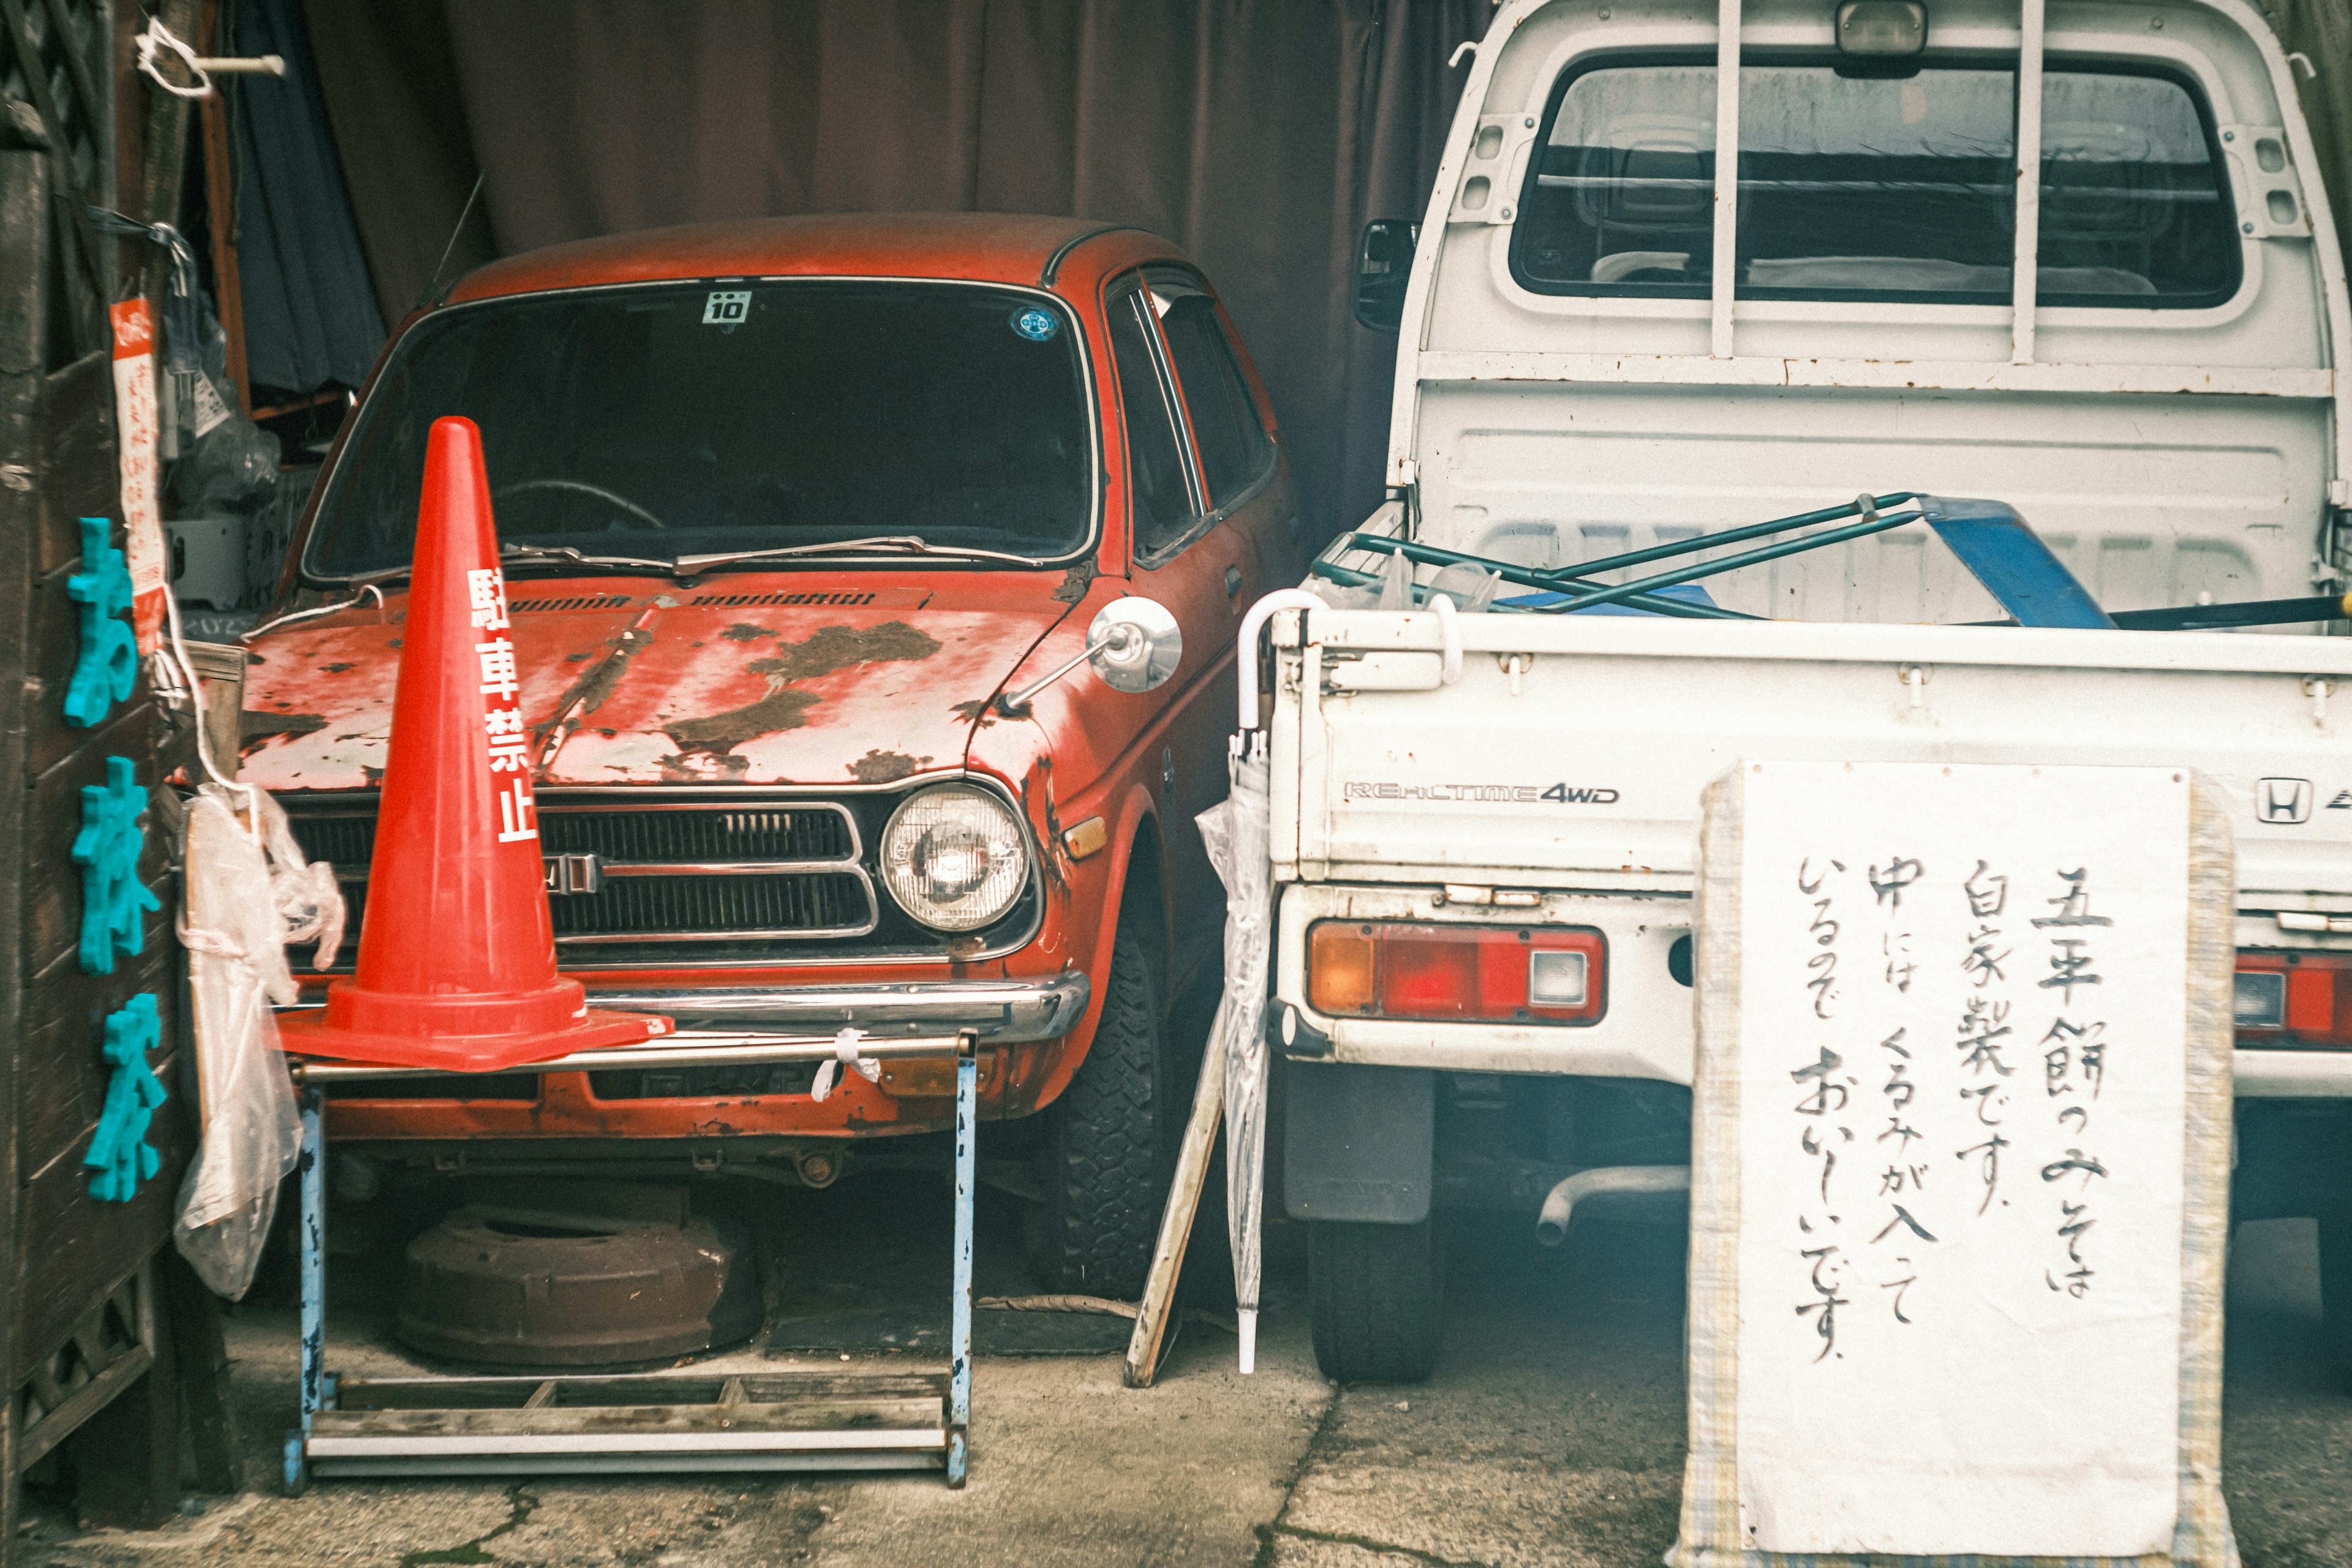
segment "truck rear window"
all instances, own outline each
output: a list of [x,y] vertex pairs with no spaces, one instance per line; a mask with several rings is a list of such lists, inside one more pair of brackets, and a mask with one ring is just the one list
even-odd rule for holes
[[412,550],[427,431],[435,418],[461,414],[478,424],[502,542],[650,559],[908,535],[932,546],[1052,560],[1083,548],[1092,529],[1094,435],[1077,330],[1063,306],[1036,293],[956,283],[723,279],[548,293],[451,307],[404,336],[368,396],[320,500],[306,564],[315,577],[361,574],[406,565]]
[[[1847,78],[1826,63],[1748,63],[1741,73],[1736,297],[2005,303],[2012,297],[2016,72],[2007,66],[1929,66],[1906,78]],[[2219,304],[2236,289],[2241,262],[2233,214],[2206,118],[2188,87],[2169,77],[2053,64],[2046,71],[2037,296],[2042,305],[2178,308]],[[1598,66],[1570,76],[1558,90],[1523,192],[1512,262],[1523,286],[1557,294],[1706,297],[1711,280],[1716,70],[1699,62]]]

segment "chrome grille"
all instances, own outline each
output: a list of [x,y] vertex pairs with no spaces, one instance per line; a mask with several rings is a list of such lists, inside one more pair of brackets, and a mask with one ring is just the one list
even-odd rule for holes
[[[847,861],[857,856],[856,833],[848,816],[838,806],[822,805],[752,809],[692,808],[635,811],[568,807],[542,800],[540,817],[542,847],[545,854],[593,854],[605,862],[659,861]],[[372,816],[297,817],[294,826],[307,854],[344,869],[365,870],[373,857],[376,819]]]
[[551,905],[558,942],[636,939],[651,934],[697,939],[746,933],[789,935],[850,934],[871,924],[871,904],[865,878],[854,872],[750,876],[728,875],[719,869],[689,876],[621,879],[607,868],[608,879],[595,895],[552,898]]
[[[872,880],[862,864],[859,828],[846,807],[828,801],[747,806],[729,802],[674,801],[632,809],[549,795],[541,797],[539,817],[554,935],[559,946],[590,948],[614,959],[677,944],[820,941],[862,936],[874,931],[881,914]],[[351,904],[351,930],[355,937],[363,917],[376,824],[374,816],[348,808],[294,814],[294,831],[308,856],[334,865]]]

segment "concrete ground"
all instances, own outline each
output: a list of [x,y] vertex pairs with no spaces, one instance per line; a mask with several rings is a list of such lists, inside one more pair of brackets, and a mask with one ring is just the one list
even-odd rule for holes
[[[274,1447],[293,1407],[293,1317],[283,1305],[244,1308],[230,1325],[248,1493],[192,1501],[189,1516],[155,1533],[79,1532],[62,1495],[35,1493],[21,1560],[46,1568],[235,1564],[625,1564],[682,1568],[913,1564],[1279,1568],[1439,1568],[1472,1564],[1649,1568],[1673,1540],[1683,1453],[1680,1233],[1672,1227],[1580,1218],[1567,1247],[1547,1254],[1517,1221],[1454,1226],[1448,1342],[1435,1380],[1422,1388],[1330,1387],[1316,1373],[1306,1327],[1297,1232],[1272,1231],[1259,1373],[1245,1380],[1232,1370],[1233,1339],[1203,1320],[1188,1324],[1159,1388],[1124,1390],[1118,1358],[978,1360],[971,1485],[953,1493],[930,1476],[320,1482],[300,1500],[276,1495]],[[2310,1226],[2276,1221],[2242,1228],[2233,1262],[2225,1448],[2230,1504],[2250,1568],[2352,1566],[2352,1402],[2316,1374],[2316,1281]],[[359,1372],[394,1364],[368,1342],[378,1301],[341,1259],[333,1364]],[[897,1247],[911,1240],[887,1184],[861,1197],[856,1181],[836,1189],[829,1220]],[[1008,1247],[1007,1199],[983,1211],[982,1247]]]

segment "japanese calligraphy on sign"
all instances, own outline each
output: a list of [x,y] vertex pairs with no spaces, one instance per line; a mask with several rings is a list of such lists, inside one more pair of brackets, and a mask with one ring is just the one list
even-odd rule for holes
[[2190,784],[2172,770],[1747,763],[1738,899],[1738,1487],[1748,1546],[1766,1551],[2120,1555],[2168,1550],[2178,1510]]

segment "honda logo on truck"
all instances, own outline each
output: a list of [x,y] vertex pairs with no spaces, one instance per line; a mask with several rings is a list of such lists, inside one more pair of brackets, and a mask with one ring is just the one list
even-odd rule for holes
[[2307,822],[2311,813],[2313,788],[2311,782],[2302,778],[2265,777],[2259,782],[2256,808],[2259,820],[2266,824],[2294,825]]

